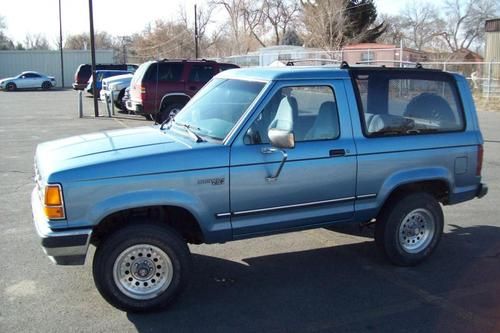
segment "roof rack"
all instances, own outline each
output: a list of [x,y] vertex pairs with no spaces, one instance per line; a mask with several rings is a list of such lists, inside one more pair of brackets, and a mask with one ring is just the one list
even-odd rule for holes
[[296,63],[305,62],[310,62],[314,61],[321,62],[338,63],[342,62],[339,60],[331,59],[313,58],[308,58],[306,59],[291,59],[287,61],[286,66],[295,66]]

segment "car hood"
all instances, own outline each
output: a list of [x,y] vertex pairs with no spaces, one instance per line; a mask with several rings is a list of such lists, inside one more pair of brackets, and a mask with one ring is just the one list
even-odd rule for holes
[[106,131],[76,136],[43,143],[37,146],[35,161],[40,177],[49,182],[57,182],[96,179],[114,177],[133,176],[156,173],[189,170],[200,168],[218,167],[228,162],[228,157],[220,152],[225,151],[225,146],[206,142],[196,143],[188,138],[169,130],[162,131],[156,126],[149,126],[126,129]]
[[14,80],[17,78],[15,77],[6,77],[8,78],[4,78],[0,79],[0,82],[8,81],[10,80]]
[[121,75],[113,76],[102,80],[109,84],[119,81],[124,81],[131,80],[133,76],[133,74],[125,74]]

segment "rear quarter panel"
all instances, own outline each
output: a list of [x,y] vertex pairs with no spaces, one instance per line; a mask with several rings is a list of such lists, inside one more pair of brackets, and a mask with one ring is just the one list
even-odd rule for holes
[[477,145],[482,143],[482,138],[478,126],[477,118],[468,87],[461,76],[456,76],[457,84],[464,109],[466,128],[461,132],[384,137],[366,138],[363,132],[354,90],[351,83],[346,85],[347,92],[350,99],[350,108],[353,126],[353,132],[358,154],[358,168],[356,193],[368,193],[374,195],[365,199],[357,199],[355,208],[357,221],[368,220],[375,217],[392,191],[401,185],[409,183],[427,180],[441,180],[446,181],[450,189],[450,203],[456,203],[473,198],[480,179],[476,174],[477,152]]

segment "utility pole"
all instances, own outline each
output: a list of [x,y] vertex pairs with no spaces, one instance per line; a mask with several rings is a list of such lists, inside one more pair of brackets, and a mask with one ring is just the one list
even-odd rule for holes
[[91,65],[92,71],[92,78],[93,76],[92,86],[94,106],[94,109],[95,117],[98,117],[99,115],[97,96],[96,81],[96,71],[95,48],[94,31],[93,16],[93,11],[92,0],[89,0],[89,8],[90,30],[90,37],[91,51],[92,67]]
[[65,85],[64,80],[64,71],[63,52],[63,48],[62,39],[63,41],[62,34],[62,24],[61,5],[61,0],[59,0],[59,23],[60,37],[59,41],[60,47],[60,55],[61,75],[61,82],[63,89]]
[[195,29],[195,58],[198,59],[199,57],[198,40],[198,33],[197,10],[197,6],[198,5],[194,4],[194,11]]

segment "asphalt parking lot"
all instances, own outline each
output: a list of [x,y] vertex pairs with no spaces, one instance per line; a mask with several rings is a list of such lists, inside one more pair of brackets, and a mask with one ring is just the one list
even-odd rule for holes
[[175,304],[166,311],[149,314],[128,314],[114,309],[101,298],[94,286],[89,257],[85,266],[67,267],[53,265],[42,252],[31,221],[30,194],[33,187],[33,153],[38,142],[94,131],[152,124],[141,117],[121,115],[111,119],[106,117],[92,118],[91,99],[84,100],[86,118],[77,119],[77,93],[65,91],[0,93],[0,212],[0,332],[290,332],[500,332],[500,112],[479,112],[485,143],[484,181],[488,183],[490,191],[485,198],[445,208],[446,228],[440,246],[429,260],[417,267],[403,268],[390,265],[377,251],[369,229],[359,233],[357,228],[343,228],[343,233],[321,229],[215,245],[191,246],[194,263],[194,272],[190,287]]

